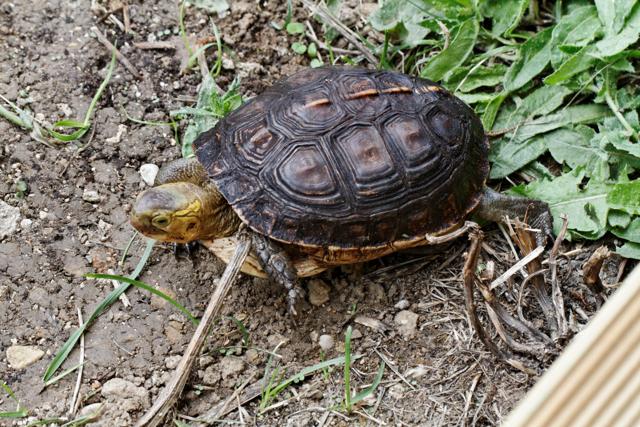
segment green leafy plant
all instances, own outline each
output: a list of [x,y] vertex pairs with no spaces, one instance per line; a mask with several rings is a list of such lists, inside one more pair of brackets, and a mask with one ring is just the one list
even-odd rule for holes
[[23,418],[28,416],[28,410],[22,406],[11,388],[4,381],[0,381],[0,386],[9,397],[16,403],[17,407],[16,411],[10,411],[0,412],[0,419],[5,418]]
[[[569,0],[553,4],[524,0],[481,0],[474,2],[463,0],[426,0],[415,1],[385,0],[369,17],[371,26],[385,35],[384,43],[376,48],[384,68],[403,68],[405,72],[438,81],[473,107],[481,117],[486,130],[499,135],[490,142],[491,179],[507,179],[517,185],[510,191],[548,201],[555,218],[567,213],[569,219],[568,238],[599,239],[609,233],[624,241],[618,252],[624,256],[640,259],[640,240],[637,233],[640,217],[636,209],[640,197],[637,191],[640,175],[640,126],[638,118],[640,99],[637,82],[640,29],[640,3],[631,0],[618,2]],[[558,233],[560,225],[559,219],[554,225]]]
[[212,128],[220,119],[230,112],[239,107],[242,103],[242,97],[239,91],[239,80],[234,80],[225,93],[220,93],[214,78],[210,76],[206,76],[203,81],[199,90],[197,102],[195,107],[185,107],[170,112],[171,118],[179,118],[190,117],[190,122],[183,135],[182,142],[182,153],[183,157],[189,157],[193,156],[193,150],[192,145],[198,135]]

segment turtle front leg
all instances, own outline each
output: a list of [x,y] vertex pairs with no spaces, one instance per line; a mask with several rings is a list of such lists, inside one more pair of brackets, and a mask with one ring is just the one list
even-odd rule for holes
[[481,218],[495,222],[503,222],[505,216],[525,218],[526,215],[529,219],[529,225],[542,231],[536,235],[537,243],[543,247],[546,243],[547,237],[553,239],[553,234],[552,217],[547,203],[537,200],[520,197],[505,195],[486,187],[480,205],[475,213]]
[[295,306],[300,297],[304,296],[304,292],[299,283],[296,271],[288,255],[277,243],[263,235],[256,233],[251,233],[251,237],[254,251],[258,256],[263,268],[269,277],[286,288],[288,292],[289,311],[296,317],[297,313]]

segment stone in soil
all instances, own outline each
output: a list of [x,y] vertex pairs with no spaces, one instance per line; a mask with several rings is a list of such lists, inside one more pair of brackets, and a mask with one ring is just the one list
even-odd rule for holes
[[402,299],[395,304],[394,307],[401,310],[404,310],[410,307],[410,304],[408,300],[404,299]]
[[19,370],[27,367],[38,361],[44,354],[44,352],[36,347],[30,346],[15,345],[9,347],[6,351],[7,360],[13,369]]
[[245,364],[243,360],[237,357],[227,356],[222,359],[218,365],[218,368],[223,378],[227,378],[238,374],[242,372],[245,368]]
[[13,234],[17,228],[18,221],[20,218],[20,212],[19,208],[10,205],[1,200],[0,201],[0,239],[2,239]]
[[129,381],[119,378],[113,378],[102,385],[101,395],[111,402],[117,402],[122,403],[122,408],[126,411],[132,411],[146,408],[150,405],[149,393],[144,387],[140,387]]
[[323,280],[317,279],[313,279],[308,282],[309,297],[309,301],[312,305],[316,306],[320,306],[325,303],[329,301],[329,293],[331,289]]
[[149,186],[154,186],[155,179],[159,170],[158,166],[154,164],[143,164],[139,170],[140,175],[143,182]]
[[405,338],[411,338],[415,335],[417,327],[417,322],[418,316],[417,314],[407,310],[403,310],[396,314],[394,320],[397,326],[397,328],[400,334]]
[[96,203],[100,202],[101,199],[99,194],[96,190],[84,189],[82,197],[84,201],[91,203]]

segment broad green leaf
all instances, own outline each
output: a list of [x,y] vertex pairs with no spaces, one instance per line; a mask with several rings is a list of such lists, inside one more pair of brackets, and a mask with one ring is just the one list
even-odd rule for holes
[[492,129],[497,115],[503,102],[506,98],[508,94],[507,92],[502,92],[495,95],[488,104],[483,114],[482,119],[483,127],[488,130]]
[[516,28],[523,16],[529,4],[529,0],[487,0],[482,3],[481,10],[484,16],[492,18],[493,25],[491,31],[494,35],[499,36],[503,34],[509,35]]
[[584,126],[579,126],[574,129],[567,129],[563,128],[549,134],[548,145],[549,152],[557,163],[566,164],[573,169],[583,167],[587,176],[596,175],[601,177],[608,178],[609,174],[608,167],[608,154],[598,146],[591,144],[595,133],[591,128]]
[[493,87],[501,83],[507,68],[501,64],[497,64],[491,67],[475,67],[468,66],[464,67],[460,67],[449,76],[446,83],[446,87],[451,91],[468,92],[472,91],[480,87],[484,87],[488,86]]
[[410,48],[416,45],[421,42],[430,31],[428,28],[419,25],[422,21],[427,16],[424,10],[418,7],[416,3],[403,0],[389,0],[385,2],[369,16],[369,20],[373,28],[381,32],[388,31],[396,38],[407,44]]
[[635,5],[621,31],[617,34],[613,35],[609,35],[595,45],[601,57],[609,57],[622,52],[629,46],[637,41],[640,35],[640,2]]
[[[612,207],[623,211],[633,215],[640,215],[640,180],[637,180],[629,182],[616,184],[613,190],[608,194],[607,201]],[[636,221],[639,225],[640,225],[640,221]]]
[[564,98],[572,91],[564,87],[548,87],[544,86],[537,89],[523,99],[515,109],[510,111],[505,109],[499,113],[506,114],[506,120],[501,117],[498,120],[503,128],[508,128],[519,125],[524,124],[525,121],[541,115],[545,115],[551,113],[562,105]]
[[468,104],[483,103],[487,103],[495,98],[495,93],[475,93],[471,94],[467,93],[460,93],[456,96]]
[[585,174],[583,169],[578,169],[549,181],[535,181],[523,187],[513,188],[517,192],[526,196],[545,201],[549,204],[554,220],[554,230],[557,235],[562,225],[561,215],[565,214],[568,218],[568,226],[571,234],[590,239],[597,239],[603,236],[607,230],[607,215],[610,208],[606,200],[607,196],[613,185],[591,179],[584,185]]
[[615,227],[611,229],[612,234],[616,235],[618,237],[637,244],[640,243],[640,217],[635,217],[627,226],[623,228],[619,227]]
[[594,40],[598,35],[602,33],[602,25],[599,20],[596,8],[592,6],[577,7],[567,15],[563,16],[553,30],[553,45],[551,57],[552,66],[556,69],[569,58],[564,51],[571,47],[575,47],[577,51],[581,47],[585,46]]
[[504,87],[505,91],[513,91],[520,88],[531,81],[536,76],[546,67],[550,60],[552,43],[552,32],[553,28],[549,28],[540,32],[523,43],[520,47],[518,57],[511,65],[505,76]]
[[453,71],[457,67],[463,64],[472,50],[477,38],[479,27],[478,22],[473,18],[465,21],[459,26],[456,33],[449,46],[433,57],[421,71],[421,76],[437,81],[441,80],[444,76]]
[[617,34],[623,27],[626,18],[638,0],[595,0],[595,3],[599,17],[606,30],[607,37]]
[[631,215],[623,211],[619,211],[614,209],[611,209],[608,216],[608,222],[610,226],[623,229],[629,226],[631,222]]
[[547,151],[547,142],[545,136],[539,136],[523,141],[516,141],[506,138],[502,138],[492,143],[489,159],[491,163],[490,176],[491,179],[502,178],[518,170],[539,157]]
[[554,44],[561,45],[584,46],[595,38],[602,26],[598,18],[597,9],[593,6],[584,6],[573,9],[569,14],[562,17],[558,23],[553,29],[552,33]]
[[565,108],[556,113],[540,117],[525,124],[517,128],[514,132],[516,140],[525,140],[541,133],[544,133],[565,126],[575,124],[586,124],[593,123],[604,118],[611,114],[608,108],[604,106],[595,104],[586,104],[584,105],[578,105]]
[[635,260],[640,260],[640,244],[636,243],[628,242],[616,249],[616,254],[626,258],[637,259]]
[[597,60],[597,59],[591,55],[595,52],[595,48],[591,44],[581,49],[576,53],[570,57],[563,63],[559,67],[555,72],[548,76],[543,80],[546,85],[555,85],[561,83],[575,75],[590,68]]
[[429,15],[454,21],[462,21],[474,15],[474,10],[475,0],[423,0],[419,1],[409,0],[399,0],[403,2],[418,4],[427,11]]

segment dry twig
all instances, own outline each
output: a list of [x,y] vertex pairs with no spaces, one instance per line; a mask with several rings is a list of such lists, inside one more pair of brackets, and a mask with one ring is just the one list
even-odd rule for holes
[[137,79],[141,79],[141,76],[137,69],[132,65],[106,37],[97,27],[92,27],[91,30],[96,36],[99,42],[103,44],[110,52],[115,52],[118,61],[122,63],[125,68]]
[[[84,333],[80,335],[80,349],[78,373],[74,391],[72,398],[70,402],[69,409],[68,413],[70,417],[74,416],[78,409],[79,403],[78,397],[80,388],[82,381],[83,368],[85,353]],[[78,322],[80,328],[84,323],[81,309],[77,306]]]
[[556,258],[561,244],[567,231],[568,223],[568,219],[566,215],[562,215],[563,224],[559,233],[555,241],[549,257],[549,265],[551,273],[552,295],[552,299],[556,314],[557,323],[559,328],[558,333],[560,337],[565,336],[568,331],[568,324],[565,316],[564,301],[557,277],[557,267]]
[[154,427],[160,424],[170,409],[177,401],[185,385],[195,361],[201,350],[213,321],[218,315],[221,309],[224,298],[230,289],[249,251],[251,245],[249,237],[243,234],[239,237],[239,242],[233,257],[227,266],[210,300],[202,318],[176,370],[174,376],[159,396],[153,406],[137,423],[136,427]]
[[606,246],[602,246],[595,250],[588,260],[583,264],[583,281],[592,292],[597,295],[601,294],[605,289],[600,278],[600,274],[604,261],[610,256],[610,252]]
[[339,21],[326,7],[323,3],[316,5],[310,0],[301,0],[304,6],[310,10],[312,14],[318,15],[324,22],[332,27],[359,50],[363,55],[372,65],[377,66],[378,61],[371,51],[359,40],[358,35]]

